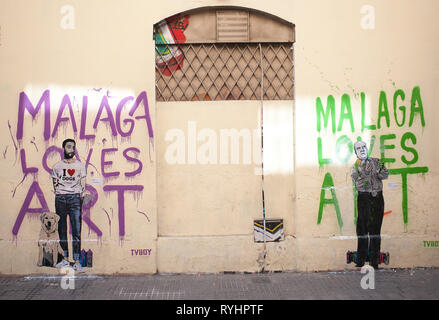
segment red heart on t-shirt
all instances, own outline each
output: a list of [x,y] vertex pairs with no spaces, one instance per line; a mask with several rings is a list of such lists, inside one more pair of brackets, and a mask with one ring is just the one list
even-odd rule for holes
[[68,169],[67,171],[70,176],[73,176],[74,172],[75,174],[75,169]]

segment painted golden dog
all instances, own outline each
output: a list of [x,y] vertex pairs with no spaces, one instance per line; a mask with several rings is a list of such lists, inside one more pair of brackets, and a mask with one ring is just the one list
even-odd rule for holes
[[57,263],[58,253],[64,256],[64,253],[60,245],[58,230],[58,222],[60,218],[56,213],[50,212],[43,212],[40,217],[41,225],[41,230],[39,235],[38,246],[39,250],[38,261],[38,266],[42,266],[44,256],[52,266],[56,266]]

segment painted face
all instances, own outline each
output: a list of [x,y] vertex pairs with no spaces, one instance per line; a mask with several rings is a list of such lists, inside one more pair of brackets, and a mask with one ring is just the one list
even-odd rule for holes
[[74,157],[75,153],[75,144],[72,142],[68,142],[65,144],[64,151],[64,158],[66,159],[70,159]]
[[357,141],[354,145],[354,149],[358,159],[363,160],[367,159],[368,157],[368,150],[366,144],[362,141]]
[[43,214],[40,218],[44,228],[46,232],[51,233],[53,233],[55,230],[56,232],[57,224],[58,220],[55,215],[51,214],[43,213]]

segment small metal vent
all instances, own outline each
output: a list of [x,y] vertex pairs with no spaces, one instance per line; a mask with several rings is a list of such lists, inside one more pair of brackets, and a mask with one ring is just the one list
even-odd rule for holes
[[216,11],[217,27],[217,41],[222,42],[236,42],[240,41],[245,42],[249,41],[249,12],[243,11],[225,10],[227,11]]

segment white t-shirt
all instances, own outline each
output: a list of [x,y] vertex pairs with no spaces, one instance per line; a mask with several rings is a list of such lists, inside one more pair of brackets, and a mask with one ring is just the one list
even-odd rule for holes
[[57,179],[58,183],[55,189],[55,194],[70,194],[81,193],[83,192],[83,188],[80,182],[82,178],[86,177],[86,169],[84,164],[77,160],[71,163],[68,163],[63,160],[61,160],[54,165],[52,169],[52,178]]

